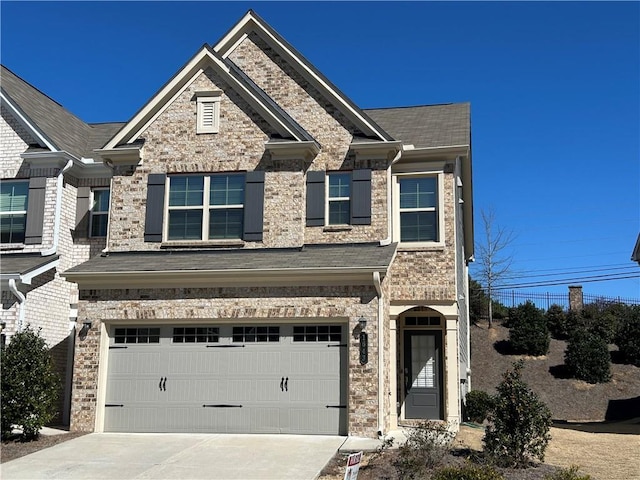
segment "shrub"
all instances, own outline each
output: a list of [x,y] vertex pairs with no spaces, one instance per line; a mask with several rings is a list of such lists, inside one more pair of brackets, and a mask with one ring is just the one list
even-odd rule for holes
[[22,426],[22,440],[32,440],[36,438],[41,427],[53,419],[56,413],[55,409],[58,396],[59,379],[53,368],[53,363],[44,339],[40,337],[39,331],[35,332],[28,326],[24,331],[14,334],[9,344],[2,349],[1,360],[2,367],[1,386],[2,395],[1,412],[2,418],[1,423],[2,435],[3,439],[11,434],[12,425]]
[[562,306],[554,304],[550,306],[545,315],[548,329],[553,338],[560,339],[564,339],[568,338],[566,314]]
[[572,466],[569,468],[563,468],[559,470],[553,474],[549,475],[545,475],[544,480],[591,480],[591,475],[583,475],[579,474],[577,466]]
[[493,397],[484,391],[476,390],[472,390],[466,394],[465,401],[465,412],[467,419],[477,423],[482,423],[487,417],[494,405],[494,401]]
[[407,436],[407,441],[399,447],[397,456],[393,463],[400,478],[407,479],[423,478],[428,470],[440,464],[442,460],[449,450],[452,441],[455,436],[448,423],[432,421],[426,421],[409,432]]
[[621,321],[626,315],[627,306],[621,303],[615,302],[607,302],[601,300],[585,305],[582,314],[585,319],[586,326],[591,332],[604,339],[606,343],[613,343]]
[[636,306],[629,310],[628,317],[622,320],[615,341],[619,349],[619,351],[625,363],[631,364],[640,367],[640,306]]
[[542,312],[532,302],[526,302],[515,309],[509,336],[509,340],[514,352],[536,356],[545,355],[548,351],[550,342],[550,338],[546,320]]
[[522,360],[513,364],[513,369],[504,373],[502,382],[498,385],[495,407],[489,416],[490,423],[487,428],[483,440],[487,456],[498,465],[520,468],[528,466],[531,461],[536,459],[543,461],[546,448],[550,439],[551,413],[547,406],[543,403],[521,378],[521,371],[524,364]]
[[463,466],[451,467],[445,467],[437,470],[431,478],[434,480],[502,480],[505,478],[491,466],[484,466],[469,464]]
[[606,341],[600,337],[586,329],[579,329],[571,336],[565,352],[565,365],[569,374],[575,378],[586,381],[590,383],[605,383],[609,381],[611,377],[610,368],[610,354]]

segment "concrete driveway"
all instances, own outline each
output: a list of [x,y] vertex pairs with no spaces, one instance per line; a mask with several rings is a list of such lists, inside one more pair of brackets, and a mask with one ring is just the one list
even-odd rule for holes
[[179,479],[183,480],[200,479],[314,479],[346,440],[346,437],[328,436],[181,434],[138,434],[94,433],[70,440],[15,460],[2,464],[0,473],[3,480],[24,479],[111,479]]

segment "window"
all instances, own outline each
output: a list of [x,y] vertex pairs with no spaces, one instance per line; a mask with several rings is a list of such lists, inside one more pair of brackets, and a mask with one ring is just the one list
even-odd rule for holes
[[440,221],[438,213],[438,205],[440,201],[438,189],[438,176],[401,176],[396,180],[399,187],[399,212],[400,242],[438,242],[440,233]]
[[2,181],[0,184],[0,243],[24,243],[25,239],[27,208],[28,201],[29,181]]
[[327,176],[327,197],[328,201],[327,212],[327,225],[345,225],[350,223],[351,209],[350,195],[351,177],[351,173],[329,173]]
[[328,325],[324,326],[293,326],[293,342],[314,342],[341,341],[341,337],[342,327],[338,325]]
[[245,178],[244,174],[221,174],[204,176],[175,176],[169,178],[168,213],[168,222],[166,237],[169,241],[184,240],[242,239],[243,234],[244,220]]
[[116,328],[114,332],[114,343],[117,344],[129,343],[130,344],[135,343],[140,344],[159,343],[160,339],[160,328]]
[[280,330],[278,326],[249,326],[245,327],[233,327],[232,336],[234,342],[261,342],[259,343],[268,342],[279,342]]
[[196,133],[200,134],[209,133],[218,133],[219,129],[220,109],[221,92],[197,92],[197,126]]
[[219,327],[177,327],[173,329],[173,343],[217,343],[219,340]]
[[92,192],[92,197],[90,213],[90,237],[106,237],[107,233],[109,207],[110,195],[110,189],[94,189]]

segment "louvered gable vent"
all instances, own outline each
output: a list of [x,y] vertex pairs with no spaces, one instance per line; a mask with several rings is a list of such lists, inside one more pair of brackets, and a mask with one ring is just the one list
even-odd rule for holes
[[219,133],[220,104],[221,96],[222,92],[218,91],[209,91],[205,92],[196,92],[197,102],[197,133]]

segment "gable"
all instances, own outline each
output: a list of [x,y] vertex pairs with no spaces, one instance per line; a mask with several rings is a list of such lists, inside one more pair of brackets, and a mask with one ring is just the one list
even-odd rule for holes
[[[250,10],[213,48],[222,58],[231,60],[241,68],[248,69],[254,62],[247,62],[244,56],[250,44],[257,46],[270,60],[270,64],[275,64],[301,87],[314,97],[315,95],[319,105],[326,104],[350,122],[349,129],[355,136],[362,136],[381,141],[391,141],[395,140],[370,118],[334,85],[299,52],[254,12]],[[261,82],[257,79],[260,72],[255,69],[246,72],[257,84],[272,96],[272,92],[266,82]],[[308,87],[313,87],[314,92]]]
[[248,104],[255,113],[265,120],[279,137],[300,142],[312,142],[313,138],[266,96],[247,78],[222,59],[205,45],[163,86],[105,146],[105,150],[113,149],[120,145],[133,143],[141,138],[142,132],[162,114],[205,70],[210,69],[216,73],[220,80],[226,83],[228,93],[231,89]]

